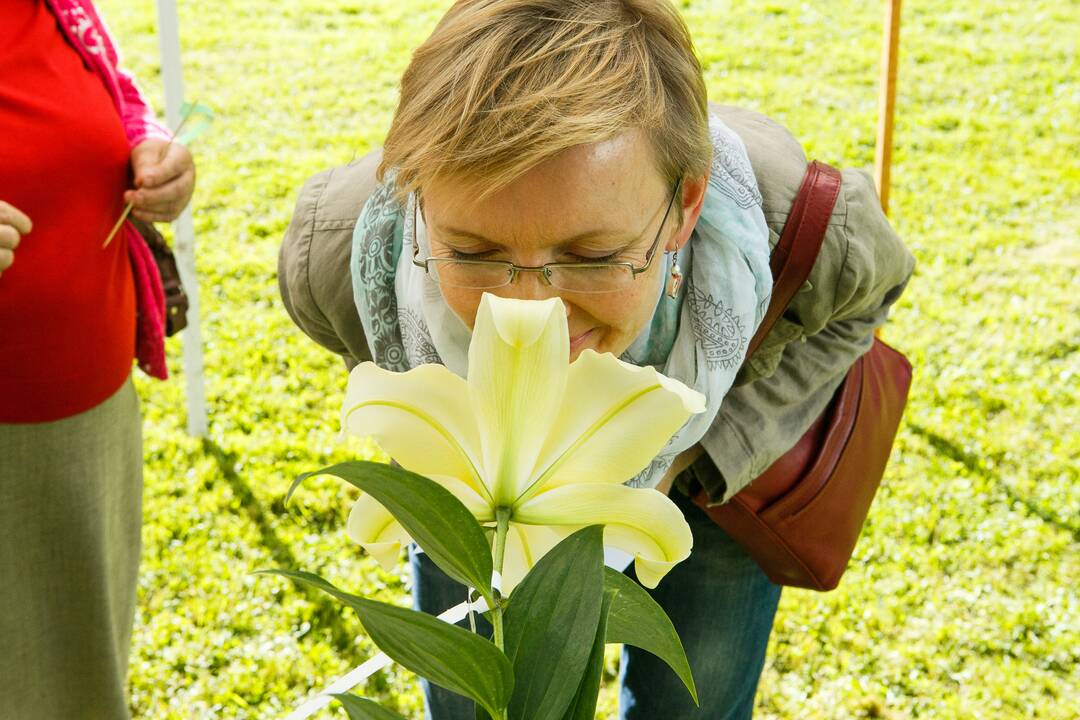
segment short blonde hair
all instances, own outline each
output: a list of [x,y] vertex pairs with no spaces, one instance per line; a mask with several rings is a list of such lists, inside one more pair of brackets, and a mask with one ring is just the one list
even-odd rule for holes
[[481,198],[497,191],[540,163],[571,147],[606,140],[635,127],[645,132],[653,147],[658,172],[670,182],[706,175],[711,159],[706,88],[688,29],[669,0],[458,0],[414,54],[401,82],[400,100],[386,140],[378,176],[381,181],[393,170],[400,198],[434,180],[451,178],[472,187]]

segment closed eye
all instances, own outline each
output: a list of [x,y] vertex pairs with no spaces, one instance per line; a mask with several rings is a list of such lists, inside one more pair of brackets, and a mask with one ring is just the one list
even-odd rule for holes
[[491,259],[493,255],[498,251],[495,250],[487,250],[475,252],[465,252],[461,250],[453,248],[447,248],[444,256],[451,259],[468,260],[478,260]]
[[602,256],[587,256],[574,253],[569,253],[568,256],[571,262],[596,263],[604,263],[613,261],[619,258],[621,254],[621,250]]

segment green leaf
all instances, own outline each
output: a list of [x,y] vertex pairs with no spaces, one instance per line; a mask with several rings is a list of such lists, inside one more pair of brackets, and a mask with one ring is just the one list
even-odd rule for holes
[[344,706],[350,720],[404,720],[402,716],[385,708],[371,700],[347,693],[331,695]]
[[692,673],[679,637],[666,613],[640,585],[620,572],[604,567],[605,588],[617,591],[607,621],[606,642],[627,644],[646,650],[666,662],[684,683],[697,705],[698,701]]
[[513,592],[505,614],[505,641],[506,653],[514,668],[515,688],[508,710],[509,720],[560,720],[575,695],[590,657],[599,621],[603,595],[603,571],[602,525],[583,529],[567,537],[537,563]]
[[353,461],[339,464],[299,476],[292,485],[286,498],[286,503],[302,481],[311,476],[324,474],[335,475],[368,494],[385,507],[440,569],[460,583],[478,589],[487,599],[492,597],[491,581],[493,568],[490,545],[475,517],[452,493],[428,478],[401,468],[367,461]]
[[359,597],[345,592],[318,576],[308,572],[277,569],[259,572],[279,575],[306,583],[330,594],[347,604],[359,615],[361,622],[375,644],[397,663],[435,683],[472,699],[494,716],[509,703],[514,684],[512,668],[508,659],[495,645],[464,629],[442,621],[428,614]]
[[594,720],[604,665],[604,656],[607,620],[613,600],[619,592],[605,586],[599,622],[588,662],[576,695],[564,716],[564,720]]

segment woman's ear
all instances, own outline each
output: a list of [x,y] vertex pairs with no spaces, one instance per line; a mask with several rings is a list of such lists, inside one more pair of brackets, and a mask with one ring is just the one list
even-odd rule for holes
[[665,247],[665,251],[670,252],[681,249],[688,241],[701,214],[708,184],[708,175],[697,178],[685,178],[681,184],[681,192],[682,222],[675,234],[671,237]]

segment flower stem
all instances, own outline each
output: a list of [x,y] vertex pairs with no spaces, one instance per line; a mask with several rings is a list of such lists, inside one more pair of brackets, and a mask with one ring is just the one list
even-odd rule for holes
[[[496,511],[496,528],[494,554],[494,569],[501,579],[504,561],[506,539],[511,512],[510,508],[498,507]],[[503,621],[503,600],[501,591],[495,594],[495,601],[491,608],[491,621],[493,628],[494,642],[500,650],[505,650],[504,644]],[[504,708],[496,720],[505,720],[507,710]]]
[[[494,570],[501,577],[504,561],[506,539],[511,511],[507,508],[500,507],[495,509],[497,522],[495,538],[494,559]],[[504,649],[502,616],[503,612],[501,593],[496,598],[491,615],[494,632],[494,642],[500,650]]]

